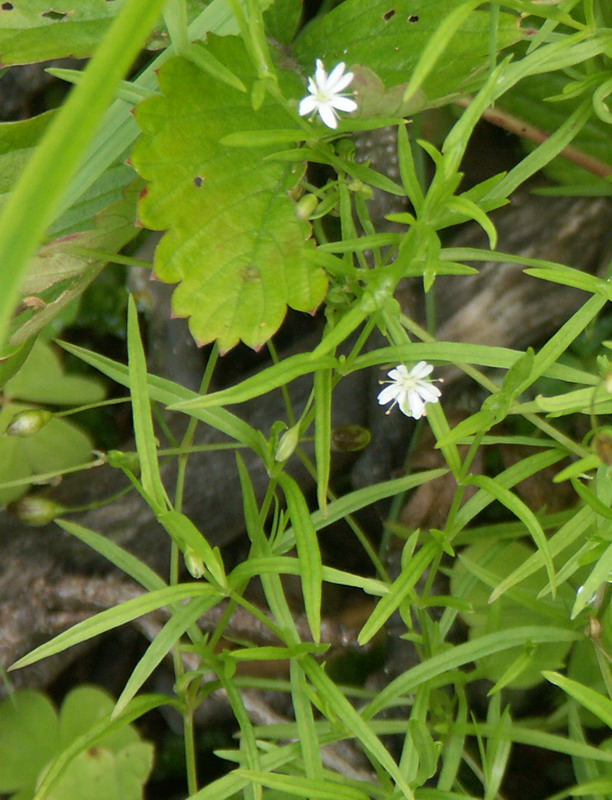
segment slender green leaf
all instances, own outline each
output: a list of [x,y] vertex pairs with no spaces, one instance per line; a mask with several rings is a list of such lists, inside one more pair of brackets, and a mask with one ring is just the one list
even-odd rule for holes
[[306,613],[313,638],[316,643],[320,641],[322,579],[322,568],[321,555],[315,527],[302,492],[293,478],[285,473],[281,473],[278,478],[286,498],[289,512],[293,527],[301,571],[301,581]]
[[558,686],[562,689],[580,704],[586,708],[605,723],[608,727],[612,727],[612,701],[594,690],[579,683],[556,672],[544,671],[542,674],[548,681]]
[[132,412],[136,445],[141,472],[141,481],[145,493],[154,503],[154,511],[158,514],[166,509],[168,501],[161,477],[157,455],[157,448],[147,387],[146,359],[138,326],[138,316],[133,298],[130,296],[128,303],[128,346],[130,390],[132,402]]
[[164,0],[151,0],[143,7],[141,0],[127,0],[87,67],[83,79],[54,118],[16,185],[0,217],[0,264],[4,265],[2,279],[3,290],[0,296],[0,342],[4,341],[10,317],[28,261],[58,209],[62,198],[115,92],[117,81],[124,76],[143,44],[164,5]]
[[101,535],[90,529],[69,520],[55,519],[56,524],[97,552],[118,568],[126,575],[136,581],[146,589],[150,591],[164,588],[165,584],[164,580],[145,563],[118,545],[106,536]]
[[452,671],[457,667],[494,653],[498,653],[523,644],[528,641],[535,643],[544,642],[577,641],[580,635],[562,628],[531,626],[524,626],[500,631],[485,635],[472,641],[455,646],[406,671],[387,686],[361,711],[365,719],[370,719],[387,707],[396,699],[408,695],[424,682],[448,673],[451,681]]
[[363,646],[375,635],[397,609],[417,583],[432,560],[439,551],[439,545],[434,541],[430,541],[420,548],[401,573],[384,597],[379,602],[360,632],[358,638],[358,643]]
[[120,626],[158,608],[189,598],[219,596],[215,589],[208,584],[192,583],[190,584],[180,584],[153,591],[106,610],[77,624],[48,642],[36,648],[11,666],[11,670],[21,668],[87,640]]
[[556,585],[555,570],[547,539],[538,520],[535,515],[520,498],[498,483],[495,479],[482,475],[471,476],[470,481],[489,493],[513,513],[516,517],[522,521],[532,537],[540,553],[547,570],[550,583],[553,589],[554,596]]
[[[208,410],[198,409],[191,411],[190,415],[206,423],[257,452],[261,451],[261,438],[246,422],[222,408]],[[60,342],[61,346],[67,351],[94,367],[118,383],[129,388],[129,376],[128,369],[125,365],[93,352],[66,342]],[[200,397],[194,392],[171,381],[156,376],[148,375],[148,388],[151,399],[169,405],[187,400],[195,400]]]
[[169,654],[180,638],[193,624],[219,601],[214,595],[197,599],[192,599],[189,604],[174,610],[170,619],[157,634],[134,668],[116,703],[112,716],[114,718],[121,714],[129,703],[165,657]]
[[314,384],[315,416],[315,451],[317,482],[317,498],[320,511],[325,516],[327,512],[327,500],[331,463],[331,416],[332,394],[332,370],[319,370],[315,373]]
[[330,369],[336,366],[337,360],[329,355],[314,359],[309,353],[302,353],[289,357],[278,363],[273,365],[242,381],[234,387],[198,397],[192,400],[177,403],[170,408],[186,411],[193,409],[216,407],[234,403],[240,403],[261,395],[285,385],[295,378],[323,369]]

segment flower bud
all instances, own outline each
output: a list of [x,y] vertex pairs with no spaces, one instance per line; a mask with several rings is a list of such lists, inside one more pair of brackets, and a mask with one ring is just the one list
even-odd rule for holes
[[193,548],[187,547],[184,553],[184,560],[186,567],[190,574],[195,579],[199,579],[203,577],[205,573],[205,566],[201,557],[197,554]]
[[140,465],[138,455],[132,452],[128,453],[118,450],[109,450],[107,454],[107,461],[110,466],[114,468],[129,470],[132,474],[137,475],[140,473]]
[[24,497],[8,505],[8,510],[19,518],[18,519],[26,524],[34,527],[43,526],[51,522],[63,513],[65,509],[59,504],[53,500],[41,495],[32,494]]
[[6,429],[6,434],[11,436],[28,437],[36,433],[51,419],[52,415],[51,411],[40,409],[25,409],[15,414]]
[[370,442],[371,438],[371,434],[369,430],[359,425],[347,425],[338,427],[333,429],[331,437],[331,442],[332,450],[340,452],[356,452],[365,448]]
[[312,194],[304,194],[296,204],[296,215],[299,221],[308,219],[312,215],[319,203],[318,198]]
[[293,453],[299,441],[300,429],[299,423],[285,431],[278,441],[274,457],[276,462],[281,462],[287,460]]

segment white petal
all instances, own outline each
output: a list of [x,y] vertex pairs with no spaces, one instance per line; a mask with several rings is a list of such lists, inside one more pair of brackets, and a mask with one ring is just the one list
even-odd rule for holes
[[407,368],[403,365],[399,365],[393,369],[388,372],[388,377],[396,381],[401,380],[408,377],[409,375]]
[[323,62],[319,59],[316,60],[315,80],[319,86],[323,86],[327,80],[327,74],[324,68]]
[[421,418],[425,412],[425,404],[419,395],[416,391],[409,391],[403,401],[399,403],[401,409],[403,413],[416,419]]
[[441,397],[441,393],[439,389],[431,384],[420,384],[417,390],[425,402],[434,403],[438,402],[439,398]]
[[318,112],[324,124],[333,129],[337,128],[337,118],[335,113],[330,103],[320,103],[318,108]]
[[397,400],[398,396],[402,392],[394,385],[389,385],[382,389],[378,396],[378,404],[384,405],[390,402]]
[[424,361],[420,361],[412,368],[411,373],[414,377],[419,378],[423,378],[431,373],[433,369],[432,365]]
[[336,83],[343,80],[343,75],[345,67],[345,62],[341,62],[335,66],[327,79],[328,88],[333,91],[336,92],[335,85]]
[[299,114],[304,117],[317,109],[318,103],[317,98],[311,95],[309,95],[300,101],[299,108]]
[[349,98],[336,96],[331,99],[331,104],[336,108],[342,111],[351,112],[357,109],[357,103]]
[[336,94],[338,94],[344,90],[352,81],[354,77],[354,73],[348,72],[338,80],[336,80],[332,85],[331,80],[331,75],[328,84],[329,90]]
[[315,80],[311,77],[309,77],[308,80],[308,92],[311,94],[316,95],[318,92],[318,86]]

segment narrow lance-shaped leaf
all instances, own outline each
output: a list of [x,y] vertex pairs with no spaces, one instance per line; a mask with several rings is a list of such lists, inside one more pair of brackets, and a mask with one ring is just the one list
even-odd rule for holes
[[281,473],[278,479],[286,498],[295,536],[296,544],[301,567],[302,588],[307,617],[312,635],[315,642],[320,641],[322,574],[321,554],[315,528],[303,495],[299,487],[293,478],[285,473]]

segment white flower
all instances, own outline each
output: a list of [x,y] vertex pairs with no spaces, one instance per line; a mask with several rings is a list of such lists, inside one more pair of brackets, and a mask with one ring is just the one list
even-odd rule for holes
[[418,419],[426,415],[426,403],[437,403],[441,395],[440,391],[427,376],[432,372],[433,366],[424,361],[420,361],[409,371],[405,365],[399,365],[388,373],[389,381],[380,381],[389,384],[378,394],[378,402],[382,405],[392,402],[392,404],[386,413],[390,413],[396,403],[405,415]]
[[308,91],[311,93],[300,101],[299,114],[303,116],[317,112],[326,126],[336,129],[338,117],[336,110],[351,112],[357,109],[357,103],[353,100],[340,93],[350,84],[354,77],[352,72],[343,73],[346,65],[342,62],[335,66],[331,73],[327,75],[322,61],[317,58],[315,76],[308,79]]

